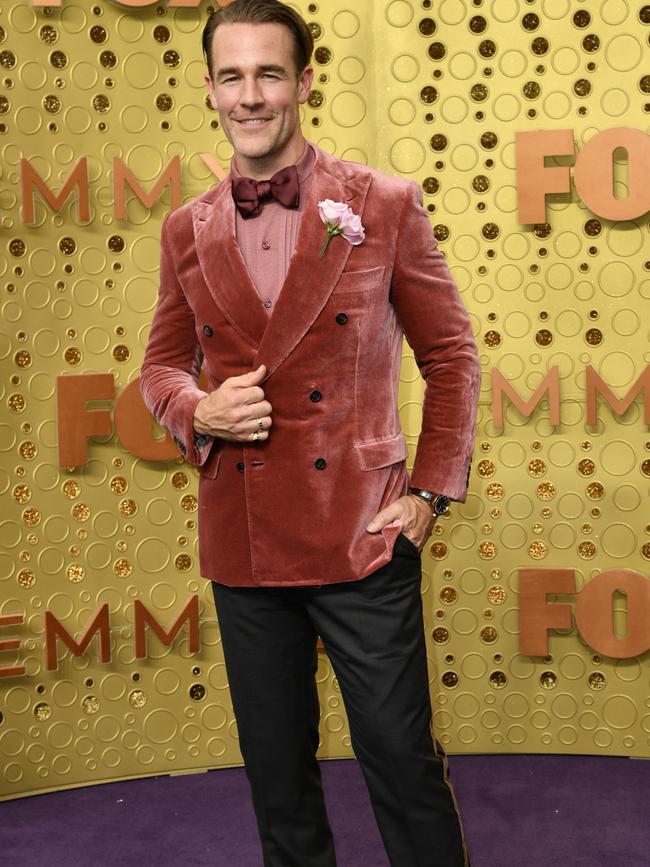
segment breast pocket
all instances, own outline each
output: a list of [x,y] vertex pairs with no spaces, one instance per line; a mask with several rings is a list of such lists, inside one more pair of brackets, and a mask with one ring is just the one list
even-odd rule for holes
[[344,271],[341,275],[333,291],[333,295],[340,295],[354,293],[364,293],[372,291],[381,285],[385,272],[385,266],[380,266],[368,269],[351,271]]

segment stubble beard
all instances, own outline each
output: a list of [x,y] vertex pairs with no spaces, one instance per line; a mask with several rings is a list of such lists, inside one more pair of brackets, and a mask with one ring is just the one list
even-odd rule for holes
[[[230,131],[229,139],[235,152],[235,158],[239,153],[243,158],[261,163],[274,157],[284,149],[291,139],[293,131],[280,128],[277,132],[267,129],[265,133],[270,133],[270,137],[264,136],[263,140],[256,142],[253,137],[249,138],[246,133],[236,127],[238,122],[229,119]],[[278,115],[274,114],[269,126],[277,121]]]

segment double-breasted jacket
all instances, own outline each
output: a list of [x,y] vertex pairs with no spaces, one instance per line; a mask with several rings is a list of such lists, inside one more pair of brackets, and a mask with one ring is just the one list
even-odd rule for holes
[[[318,152],[294,253],[275,308],[269,317],[252,282],[235,239],[235,214],[229,178],[169,215],[162,226],[160,292],[141,371],[141,392],[154,417],[171,432],[188,462],[199,467],[199,564],[204,577],[231,585],[285,585],[318,584],[362,578],[389,560],[399,527],[395,522],[376,535],[365,530],[373,515],[407,490],[407,448],[398,413],[398,387],[404,334],[423,378],[422,423],[410,484],[463,501],[467,490],[480,373],[469,318],[432,232],[417,184]],[[262,387],[273,408],[270,435],[267,441],[242,443],[197,436],[193,429],[194,409],[206,391],[197,384],[202,367],[209,392],[229,378],[255,369],[262,363],[268,369]],[[326,233],[316,207],[323,198],[348,204],[361,218],[367,235],[358,247],[335,235],[322,258],[318,256]]]

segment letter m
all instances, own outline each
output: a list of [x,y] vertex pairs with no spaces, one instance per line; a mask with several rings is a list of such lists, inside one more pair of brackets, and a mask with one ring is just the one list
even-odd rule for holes
[[60,212],[75,186],[78,190],[78,202],[79,220],[85,223],[90,221],[89,186],[87,158],[82,156],[77,162],[58,194],[54,193],[32,165],[28,159],[21,157],[21,182],[23,205],[23,220],[25,224],[34,224],[35,217],[34,188],[38,190],[51,208],[56,212]]
[[174,155],[162,172],[149,192],[144,189],[134,174],[119,157],[113,157],[113,178],[115,201],[115,215],[117,219],[127,220],[126,186],[128,185],[135,195],[146,208],[151,209],[166,187],[171,186],[171,209],[173,210],[181,205],[181,187],[180,156]]
[[602,396],[615,414],[621,416],[626,412],[639,394],[644,390],[644,420],[646,425],[650,425],[650,364],[633,384],[627,393],[621,399],[617,398],[609,387],[592,366],[588,365],[586,369],[587,411],[587,424],[592,425],[597,424],[597,401],[598,393]]
[[504,393],[523,416],[529,417],[548,391],[550,406],[550,421],[553,426],[558,426],[560,422],[559,377],[559,368],[553,365],[531,397],[527,401],[517,393],[511,383],[507,381],[497,368],[492,369],[493,424],[495,428],[502,429],[504,425],[503,416],[503,399]]
[[146,658],[146,643],[145,624],[149,625],[165,646],[169,646],[172,642],[185,621],[189,621],[189,651],[193,653],[199,651],[199,599],[197,595],[192,595],[168,631],[165,630],[157,621],[140,600],[134,600],[134,621],[136,658]]

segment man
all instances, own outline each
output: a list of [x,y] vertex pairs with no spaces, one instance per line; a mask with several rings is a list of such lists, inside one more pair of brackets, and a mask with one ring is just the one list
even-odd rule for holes
[[[141,388],[152,413],[173,435],[186,459],[199,467],[200,572],[212,582],[235,715],[267,867],[333,867],[336,863],[316,759],[319,711],[315,680],[317,635],[321,637],[341,686],[354,743],[387,852],[393,867],[468,867],[468,859],[442,748],[432,737],[420,590],[420,551],[449,499],[465,499],[479,378],[476,352],[468,318],[434,240],[417,185],[327,155],[303,139],[298,115],[313,82],[311,33],[302,18],[278,0],[237,0],[212,14],[204,33],[209,98],[235,151],[229,178],[169,216],[162,229],[160,298],[142,368]],[[409,490],[396,401],[403,332],[408,338],[426,383],[422,428]],[[319,203],[328,200],[329,231],[319,214]],[[207,381],[206,391],[196,385],[202,364]]]

